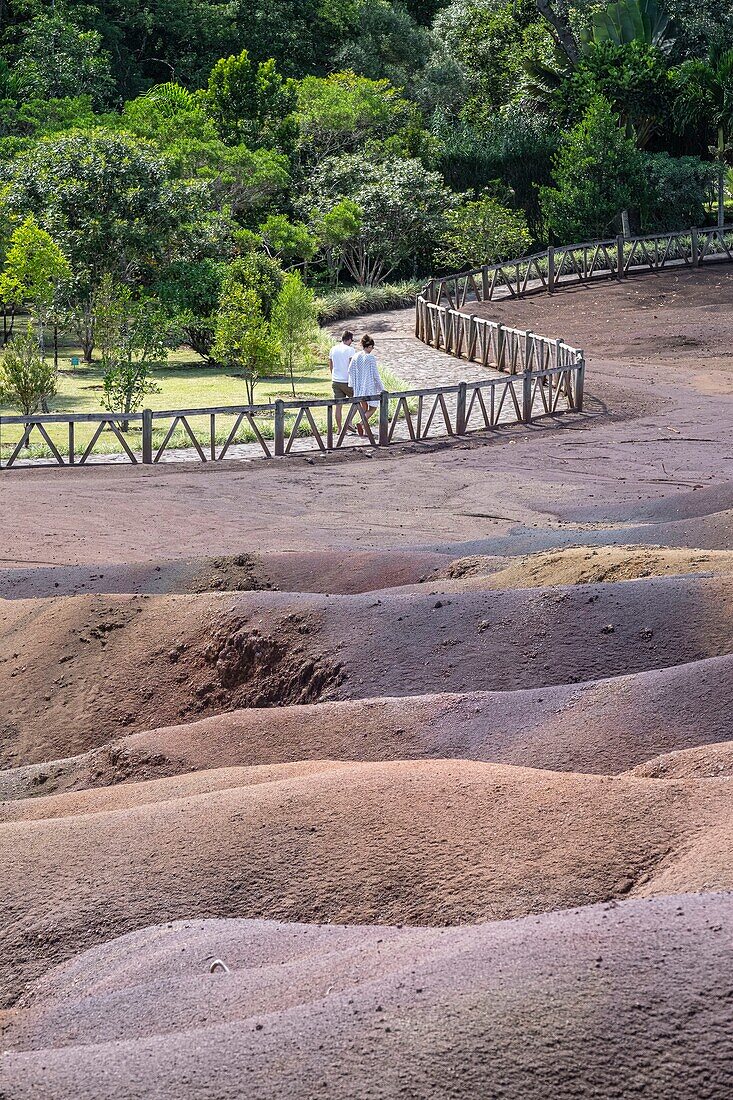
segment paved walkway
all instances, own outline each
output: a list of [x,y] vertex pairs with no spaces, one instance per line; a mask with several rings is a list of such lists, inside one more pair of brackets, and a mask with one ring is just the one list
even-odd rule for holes
[[349,327],[356,335],[357,343],[364,332],[369,332],[375,341],[375,353],[380,364],[387,367],[411,388],[427,388],[501,376],[500,372],[484,368],[479,365],[457,359],[427,346],[414,336],[415,313],[413,308],[404,309],[357,317],[332,327],[334,337],[339,338],[344,328]]

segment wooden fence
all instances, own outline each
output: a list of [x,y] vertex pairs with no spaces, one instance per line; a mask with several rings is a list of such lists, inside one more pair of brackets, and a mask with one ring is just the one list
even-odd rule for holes
[[711,261],[733,261],[733,225],[716,228],[693,228],[684,232],[657,234],[626,239],[622,237],[552,248],[529,256],[499,264],[489,265],[459,274],[431,280],[426,285],[418,301],[417,334],[421,339],[425,318],[421,313],[421,302],[461,310],[469,302],[522,297],[542,290],[552,293],[563,287],[606,278],[622,279],[629,274],[660,270],[671,267],[699,267]]
[[[20,428],[19,437],[6,461],[0,465],[8,468],[38,463],[24,453],[33,438],[41,438],[54,464],[72,467],[107,461],[152,465],[168,460],[192,459],[201,462],[219,462],[228,456],[243,457],[242,436],[247,437],[247,456],[270,458],[316,450],[325,453],[362,443],[382,448],[398,442],[418,442],[466,435],[512,423],[530,423],[545,416],[582,409],[585,364],[581,353],[558,341],[550,342],[531,334],[505,329],[506,349],[523,371],[455,385],[382,394],[372,399],[379,401],[378,416],[369,421],[358,400],[339,402],[332,400],[277,401],[273,404],[164,411],[145,410],[137,414],[58,414],[0,417],[0,443],[4,428]],[[122,450],[113,457],[93,453],[104,431],[112,434]],[[90,440],[80,447],[76,443],[78,425],[93,426]],[[61,425],[66,444],[55,443],[48,430]],[[136,438],[121,430],[121,422],[127,421]],[[337,407],[343,420],[339,429]]]

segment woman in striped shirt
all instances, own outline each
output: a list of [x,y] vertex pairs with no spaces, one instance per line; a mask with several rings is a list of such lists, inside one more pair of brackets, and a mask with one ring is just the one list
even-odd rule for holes
[[[374,341],[369,334],[365,334],[361,341],[362,349],[352,358],[349,369],[349,385],[352,389],[354,399],[361,398],[360,404],[366,421],[371,420],[380,403],[379,396],[385,389],[378,370],[376,357],[373,353],[374,347]],[[357,432],[361,437],[365,434],[363,421],[357,424]]]

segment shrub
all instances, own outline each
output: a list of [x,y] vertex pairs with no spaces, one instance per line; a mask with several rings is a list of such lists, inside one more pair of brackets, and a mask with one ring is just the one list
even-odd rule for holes
[[645,157],[649,187],[642,213],[643,228],[650,232],[667,232],[683,230],[695,225],[704,224],[706,216],[706,203],[709,198],[717,178],[717,170],[714,164],[704,162],[696,157],[673,158],[666,151]]
[[511,210],[490,196],[485,196],[478,200],[470,202],[447,214],[445,232],[438,253],[438,259],[451,269],[463,269],[497,262],[524,254],[531,244],[531,237],[523,212]]
[[37,338],[30,327],[27,332],[15,337],[6,349],[4,360],[0,365],[0,403],[20,409],[23,416],[32,416],[45,401],[56,393],[57,375],[53,363],[44,359],[40,351]]
[[565,243],[601,238],[610,232],[616,220],[624,210],[642,205],[646,191],[643,156],[619,126],[619,121],[606,100],[599,96],[593,99],[583,119],[568,134],[563,141],[555,165],[555,188],[541,188],[540,201],[547,224],[557,241]]
[[316,301],[319,323],[325,325],[334,323],[349,317],[395,309],[406,308],[413,305],[423,286],[423,282],[413,281],[401,282],[373,287],[353,287],[319,297]]

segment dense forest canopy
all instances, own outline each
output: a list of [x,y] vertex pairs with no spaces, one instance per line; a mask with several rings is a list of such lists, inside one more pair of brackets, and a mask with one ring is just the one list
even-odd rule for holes
[[323,291],[347,282],[368,286],[503,259],[536,246],[613,235],[623,223],[633,231],[675,230],[724,216],[733,129],[733,2],[713,0],[295,0],[0,0],[0,190],[4,304],[45,317],[73,317],[86,355],[91,357],[99,305],[145,298],[205,357],[216,343],[223,298],[256,305],[266,325],[285,279]]

